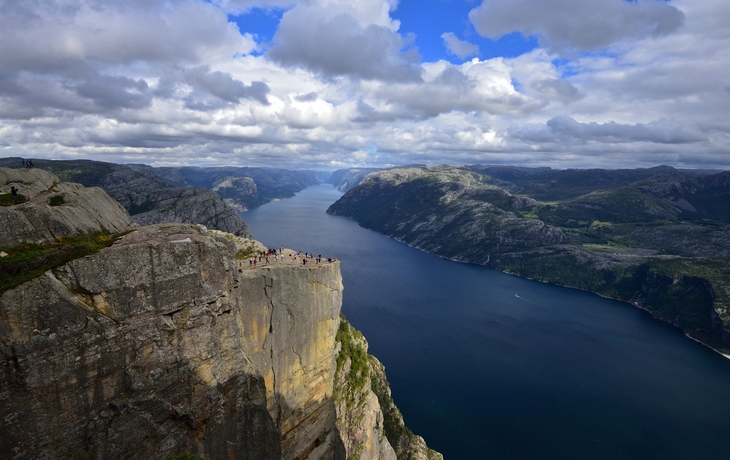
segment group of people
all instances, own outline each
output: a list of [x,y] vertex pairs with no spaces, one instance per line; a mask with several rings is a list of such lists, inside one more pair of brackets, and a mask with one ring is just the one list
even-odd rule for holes
[[31,159],[25,160],[26,159],[21,159],[23,169],[24,168],[32,168],[34,167],[33,162]]
[[[250,268],[256,268],[259,264],[268,265],[273,261],[275,262],[279,260],[284,263],[286,257],[282,246],[280,249],[272,248],[258,252],[248,259]],[[304,253],[300,251],[288,253],[292,261],[302,260],[302,265],[306,265],[308,260],[314,260],[317,264],[321,263],[323,259],[321,254],[315,257],[314,253]],[[337,261],[337,260],[330,257],[326,259],[330,263]],[[243,262],[239,261],[238,266],[239,270],[243,268]]]

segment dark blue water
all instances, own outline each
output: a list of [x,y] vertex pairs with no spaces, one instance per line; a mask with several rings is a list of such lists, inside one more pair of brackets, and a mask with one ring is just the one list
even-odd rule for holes
[[395,400],[409,427],[449,460],[518,459],[730,459],[730,361],[630,305],[601,298],[592,294],[533,282],[482,267],[446,261],[359,227],[353,220],[326,215],[324,210],[342,194],[327,184],[305,189],[292,199],[271,203],[242,215],[256,237],[268,246],[283,247],[340,258],[345,289],[343,311],[351,323],[365,333],[372,354],[384,362]]

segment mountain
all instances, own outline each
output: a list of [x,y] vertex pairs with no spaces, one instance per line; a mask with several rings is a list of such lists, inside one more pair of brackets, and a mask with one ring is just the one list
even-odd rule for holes
[[545,201],[570,199],[600,190],[611,190],[617,188],[664,173],[682,174],[680,171],[668,166],[660,166],[652,168],[607,170],[603,169],[580,169],[554,170],[550,168],[531,168],[507,166],[470,165],[463,168],[505,181],[515,186],[514,192],[531,196],[536,199]]
[[[701,175],[680,174],[666,167],[643,170],[564,172],[499,168],[495,173],[502,179],[477,173],[474,167],[460,168],[441,166],[433,168],[417,167],[387,170],[368,175],[360,184],[343,195],[327,212],[354,218],[359,224],[429,252],[458,261],[490,265],[497,269],[546,282],[592,291],[608,297],[630,302],[679,327],[692,337],[724,353],[730,353],[730,228],[725,219],[728,199],[728,173]],[[535,190],[535,194],[517,193],[513,190]],[[512,180],[505,188],[504,179]]]
[[392,400],[382,365],[367,353],[367,341],[341,317],[342,283],[339,262],[305,265],[289,256],[252,267],[242,261],[266,249],[259,242],[197,225],[178,223],[136,227],[124,209],[101,189],[66,183],[45,170],[0,168],[0,196],[5,196],[12,187],[20,187],[28,196],[24,203],[0,202],[0,241],[0,457],[5,458],[106,458],[149,459],[191,453],[209,459],[275,460],[284,459],[443,459],[406,428]]
[[132,165],[134,167],[159,177],[178,187],[189,186],[201,187],[216,192],[231,206],[239,212],[254,208],[276,199],[290,198],[308,186],[320,183],[317,173],[313,171],[299,171],[270,168],[224,167],[201,168],[195,167],[165,168],[155,168],[144,165]]
[[379,168],[351,168],[347,169],[343,169],[337,170],[331,173],[326,182],[332,185],[339,190],[345,192],[356,186],[371,172],[379,171]]
[[[251,237],[250,231],[236,211],[230,207],[215,193],[200,187],[175,187],[159,177],[130,166],[89,160],[35,160],[35,169],[42,169],[50,171],[66,182],[76,182],[88,187],[101,187],[127,210],[135,222],[144,225],[156,223],[196,223],[245,237]],[[0,164],[10,164],[15,166],[21,162],[10,158],[0,160]]]

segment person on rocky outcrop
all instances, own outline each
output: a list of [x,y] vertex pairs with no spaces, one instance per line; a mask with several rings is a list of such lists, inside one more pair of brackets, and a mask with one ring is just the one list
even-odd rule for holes
[[12,200],[14,204],[18,204],[18,189],[13,186],[11,186],[11,192]]

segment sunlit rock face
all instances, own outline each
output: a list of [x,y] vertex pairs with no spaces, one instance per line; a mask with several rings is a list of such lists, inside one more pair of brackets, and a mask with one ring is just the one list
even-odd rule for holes
[[334,370],[334,339],[339,320],[342,287],[338,263],[302,266],[290,260],[255,269],[238,267],[235,244],[229,238],[200,226],[167,224],[145,227],[131,232],[109,248],[57,268],[0,296],[0,348],[3,357],[0,380],[0,455],[4,458],[65,458],[86,452],[100,458],[160,458],[188,451],[205,458],[264,459],[343,458],[344,452],[334,421],[336,417],[332,397]]
[[[28,169],[16,170],[0,167],[0,193],[10,193],[12,187],[17,188],[22,204],[0,207],[0,221],[3,227],[0,233],[0,247],[15,246],[22,243],[42,243],[53,242],[58,238],[68,237],[91,232],[103,232],[118,233],[132,229],[133,224],[127,212],[103,190],[97,187],[87,188],[77,184],[61,182],[59,178],[49,172],[38,169]],[[48,202],[55,197],[61,200],[61,205],[51,207]]]

